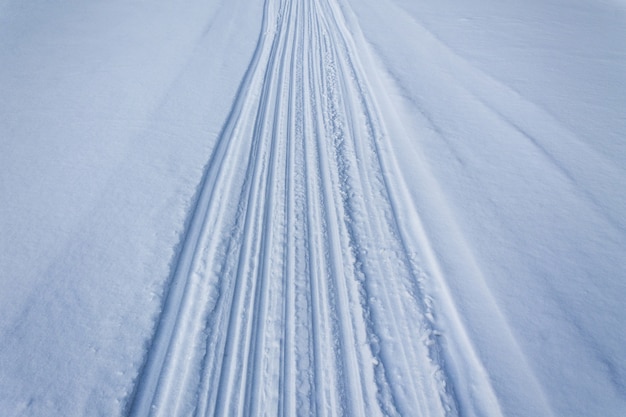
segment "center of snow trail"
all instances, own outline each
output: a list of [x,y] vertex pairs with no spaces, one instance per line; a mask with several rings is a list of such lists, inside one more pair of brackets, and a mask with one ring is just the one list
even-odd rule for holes
[[[339,6],[331,0],[266,1],[259,42],[224,129],[208,164],[157,327],[156,333],[129,407],[131,416],[296,415],[337,416],[413,415],[418,416],[476,415],[467,404],[460,404],[441,353],[444,348],[433,323],[432,307],[423,287],[424,274],[418,248],[410,247],[403,239],[388,171],[381,150],[387,135],[374,98],[385,91],[372,91],[364,74],[354,42]],[[474,380],[488,388],[488,381]],[[500,415],[496,405],[491,415]]]

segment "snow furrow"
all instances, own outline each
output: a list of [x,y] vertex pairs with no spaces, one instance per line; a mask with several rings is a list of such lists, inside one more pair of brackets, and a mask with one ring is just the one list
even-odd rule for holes
[[420,285],[422,271],[416,264],[420,248],[412,248],[403,240],[380,147],[386,132],[374,97],[385,92],[372,90],[359,63],[359,53],[338,5],[331,0],[267,0],[259,44],[203,179],[150,350],[130,407],[130,416],[297,415],[338,416],[412,415],[421,416],[457,415],[451,382],[436,352],[441,349],[425,295]]
[[[369,221],[365,223],[362,231],[357,229],[353,233],[353,252],[360,265],[362,304],[368,316],[368,339],[375,355],[377,380],[379,384],[379,392],[391,413],[395,409],[394,398],[400,394],[394,393],[386,379],[386,362],[398,363],[396,352],[405,359],[399,362],[409,366],[425,361],[425,357],[434,362],[433,374],[440,372],[436,358],[429,352],[424,351],[419,339],[426,340],[431,350],[438,349],[435,331],[426,315],[425,295],[418,290],[419,273],[411,264],[410,259],[412,252],[401,237],[383,165],[379,143],[386,134],[379,121],[380,115],[369,95],[363,73],[355,64],[350,52],[357,49],[351,41],[346,24],[337,20],[338,12],[327,14],[337,29],[331,32],[335,37],[335,42],[343,58],[341,62],[346,84],[343,96],[352,99],[346,105],[347,119],[350,123],[353,160],[360,161],[353,175],[359,182],[352,187],[359,189],[349,203],[355,211],[362,211]],[[417,373],[409,372],[403,375],[403,385],[414,388],[408,398],[416,399],[422,413],[429,416],[428,403],[437,410],[438,404],[429,400],[441,396],[447,409],[454,409],[453,404],[445,393],[444,381],[428,381],[432,386],[423,385],[413,378]],[[390,335],[385,343],[380,344],[379,329],[388,328]],[[384,287],[375,281],[379,278],[391,274],[397,279],[386,281]],[[375,306],[394,312],[394,319],[385,318],[386,312],[377,313]],[[371,248],[371,242],[379,242],[379,248]],[[386,348],[393,349],[394,354],[390,355]],[[384,328],[376,320],[383,320]],[[396,381],[394,385],[399,386],[402,382]],[[406,380],[412,380],[412,384],[406,384]],[[410,300],[406,294],[414,295]],[[418,354],[417,347],[423,350]],[[406,342],[415,337],[411,343]],[[391,374],[399,374],[397,370]]]

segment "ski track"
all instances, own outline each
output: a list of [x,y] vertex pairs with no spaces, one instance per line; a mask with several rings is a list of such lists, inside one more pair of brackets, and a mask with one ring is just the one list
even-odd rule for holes
[[424,276],[415,259],[419,248],[410,248],[403,240],[380,147],[386,131],[358,57],[357,50],[338,5],[331,0],[266,0],[260,39],[228,119],[208,163],[147,357],[128,407],[128,416],[252,416],[265,415],[366,416],[385,415],[444,416],[460,414],[451,378],[446,373],[429,300],[420,283]]

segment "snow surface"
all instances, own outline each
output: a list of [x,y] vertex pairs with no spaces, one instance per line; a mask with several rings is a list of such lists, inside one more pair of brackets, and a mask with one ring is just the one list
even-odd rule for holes
[[0,0],[0,416],[410,415],[417,416],[626,416],[626,27],[626,3],[616,0],[439,1],[391,0],[155,0]]

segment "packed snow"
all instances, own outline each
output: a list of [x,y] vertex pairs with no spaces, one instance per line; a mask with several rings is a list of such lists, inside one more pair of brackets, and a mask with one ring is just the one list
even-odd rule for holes
[[626,415],[626,53],[626,3],[619,0],[436,1],[432,0],[109,0],[0,0],[0,416],[212,416],[217,415],[618,417]]

